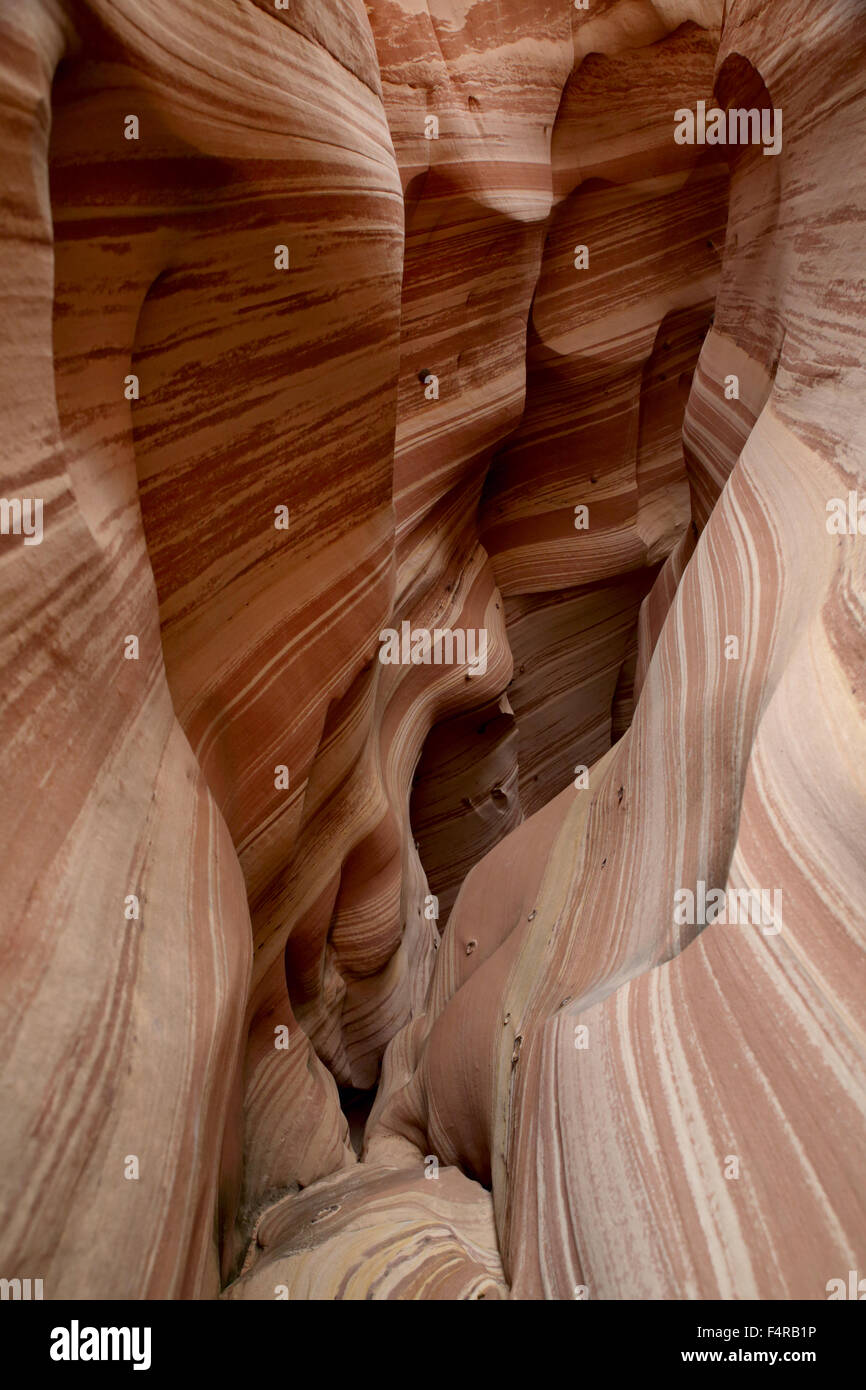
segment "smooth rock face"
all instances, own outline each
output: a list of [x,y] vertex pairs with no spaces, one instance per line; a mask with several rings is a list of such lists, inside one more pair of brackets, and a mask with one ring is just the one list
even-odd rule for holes
[[[290,8],[228,0],[1,1],[0,410],[5,429],[4,499],[42,499],[43,538],[1,533],[3,692],[0,1274],[44,1278],[45,1298],[825,1298],[827,1280],[865,1266],[866,701],[864,697],[866,496],[860,143],[866,112],[866,15],[852,0],[805,8],[794,0],[594,0],[588,12],[557,0],[293,0]],[[783,148],[676,143],[674,112],[699,104],[783,111]],[[484,634],[484,646],[442,663],[406,661],[402,633]],[[702,920],[699,904],[716,889],[730,910],[763,890],[762,921]],[[827,504],[837,497],[855,526],[830,526]],[[381,661],[391,631],[403,660]]]
[[269,1208],[259,1220],[242,1272],[225,1293],[226,1299],[404,1299],[467,1300],[508,1298],[508,1287],[503,1276],[489,1194],[454,1168],[415,1170],[359,1165],[347,1172],[314,1184],[298,1196],[286,1198]]

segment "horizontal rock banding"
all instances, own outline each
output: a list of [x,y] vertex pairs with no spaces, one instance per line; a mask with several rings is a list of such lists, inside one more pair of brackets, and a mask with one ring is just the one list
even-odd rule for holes
[[[0,396],[7,443],[0,557],[4,586],[3,1047],[2,1274],[41,1276],[47,1298],[825,1298],[829,1280],[866,1263],[866,1218],[857,1180],[863,1146],[863,668],[861,190],[854,173],[866,34],[855,6],[596,0],[588,11],[538,0],[255,4],[39,3],[1,13],[0,114],[4,131]],[[678,142],[675,112],[700,106],[784,112],[782,149]],[[712,921],[694,908],[709,892],[732,906],[754,891],[773,907],[766,921]],[[25,536],[13,499],[39,500],[39,532]],[[854,525],[830,526],[833,498]]]

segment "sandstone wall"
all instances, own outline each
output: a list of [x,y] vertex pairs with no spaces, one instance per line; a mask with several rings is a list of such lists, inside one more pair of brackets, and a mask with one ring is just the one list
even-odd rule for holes
[[[587,12],[558,0],[297,0],[285,11],[264,0],[82,0],[0,1],[0,110],[4,153],[0,223],[0,397],[6,436],[4,496],[44,498],[43,544],[3,534],[3,1010],[0,1266],[45,1278],[46,1297],[317,1298],[825,1297],[826,1279],[866,1263],[866,1218],[858,1178],[864,1144],[864,540],[827,530],[826,500],[863,488],[862,259],[865,16],[855,0],[806,9],[790,0],[592,0]],[[784,110],[783,150],[675,144],[672,113],[699,102]],[[675,892],[697,885],[782,890],[781,930],[676,921]],[[402,626],[487,631],[485,668],[380,663],[380,632]]]

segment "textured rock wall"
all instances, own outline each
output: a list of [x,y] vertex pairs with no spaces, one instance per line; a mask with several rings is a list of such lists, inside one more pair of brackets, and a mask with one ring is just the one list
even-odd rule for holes
[[[588,55],[566,84],[553,138],[552,167],[557,199],[533,301],[527,362],[527,403],[518,429],[487,475],[481,533],[504,597],[516,670],[510,698],[518,721],[521,801],[527,814],[546,804],[567,782],[573,765],[589,765],[609,748],[621,704],[628,723],[638,607],[658,567],[689,524],[689,497],[680,439],[689,382],[712,310],[726,218],[727,169],[719,160],[720,149],[673,144],[670,111],[710,97],[717,36],[687,23],[647,49]],[[589,267],[575,270],[575,251],[584,245]]]
[[[427,1019],[392,1047],[395,1080],[381,1091],[368,1144],[370,1155],[423,1133],[432,1150],[492,1185],[500,1248],[513,1296],[672,1297],[825,1297],[826,1280],[863,1260],[866,1231],[857,1174],[865,1134],[862,1021],[863,928],[862,787],[863,553],[858,537],[828,534],[826,501],[862,483],[862,368],[857,348],[858,206],[841,153],[863,120],[862,50],[840,49],[818,16],[734,3],[728,9],[715,69],[721,99],[735,104],[756,86],[753,68],[788,124],[784,152],[775,160],[747,148],[731,159],[731,206],[715,322],[702,350],[683,425],[695,527],[672,554],[645,607],[640,628],[640,698],[630,730],[593,768],[587,791],[563,791],[472,871],[460,893],[436,968]],[[714,923],[700,933],[674,920],[674,892],[699,881],[725,889],[779,888],[783,909],[769,929]],[[741,399],[729,403],[722,388],[729,371],[742,380]],[[724,657],[729,635],[740,640],[739,660]],[[811,52],[809,83],[796,56]]]
[[[295,0],[286,12],[263,0],[67,2],[0,3],[0,114],[3,124],[0,387],[6,435],[5,495],[44,498],[44,543],[2,535],[4,724],[2,1268],[43,1274],[47,1296],[373,1298],[824,1297],[826,1279],[866,1261],[866,1216],[856,1180],[864,1147],[863,540],[827,532],[825,501],[864,484],[860,231],[865,195],[851,168],[864,113],[862,10],[850,0],[807,11],[790,0],[593,0],[587,12],[559,0]],[[676,145],[672,113],[701,101],[784,108],[784,151]],[[677,923],[673,894],[698,883],[783,890],[783,930]],[[379,663],[381,629],[486,629],[487,669]],[[374,1103],[362,1142],[346,1121]]]

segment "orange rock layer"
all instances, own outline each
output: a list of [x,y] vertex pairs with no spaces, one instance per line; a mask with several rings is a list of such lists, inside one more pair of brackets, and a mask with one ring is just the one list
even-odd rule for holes
[[[2,1068],[0,1274],[43,1277],[46,1298],[825,1298],[827,1281],[866,1264],[866,1207],[859,1178],[866,1142],[866,687],[863,244],[866,191],[857,160],[866,110],[866,16],[856,0],[593,0],[586,11],[562,0],[243,0],[83,0],[1,0],[0,408],[5,428],[3,525]],[[676,142],[675,112],[699,105],[784,113],[782,148]],[[384,663],[383,632],[484,634],[483,659]],[[744,924],[680,910],[707,890],[734,905],[763,892],[764,917]],[[40,500],[43,536],[13,527],[12,498]]]

